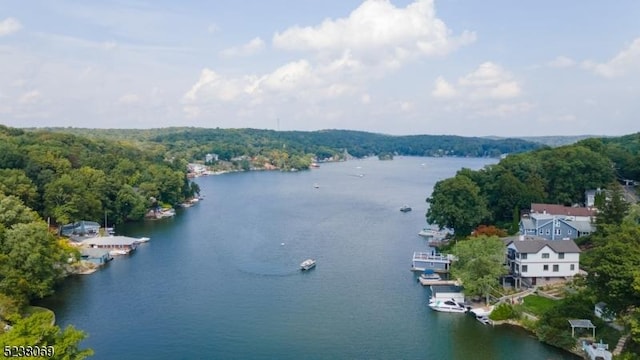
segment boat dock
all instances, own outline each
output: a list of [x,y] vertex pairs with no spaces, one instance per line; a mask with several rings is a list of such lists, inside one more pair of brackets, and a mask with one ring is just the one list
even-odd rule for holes
[[413,271],[423,271],[427,269],[431,269],[437,272],[445,273],[449,271],[451,263],[456,258],[452,255],[446,254],[440,254],[433,252],[430,253],[426,252],[414,252],[412,260],[411,269]]
[[418,278],[418,282],[422,285],[424,286],[437,285],[459,285],[459,283],[455,280],[429,280],[421,278]]

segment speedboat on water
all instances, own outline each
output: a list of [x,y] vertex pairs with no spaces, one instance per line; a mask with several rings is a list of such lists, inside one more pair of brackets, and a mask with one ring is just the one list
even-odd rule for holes
[[300,265],[301,270],[304,271],[309,270],[315,267],[316,265],[316,261],[313,259],[305,259]]
[[412,210],[412,208],[407,205],[405,205],[400,208],[400,211],[404,212],[408,212]]
[[453,299],[447,300],[443,300],[431,298],[429,301],[428,306],[433,310],[442,312],[465,313],[469,310],[464,305],[457,302]]

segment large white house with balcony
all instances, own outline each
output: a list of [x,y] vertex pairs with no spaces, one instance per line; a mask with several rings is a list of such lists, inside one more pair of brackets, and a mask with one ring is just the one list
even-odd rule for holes
[[515,287],[523,286],[530,287],[544,285],[569,280],[579,272],[580,250],[573,240],[547,240],[540,237],[520,236],[505,239],[507,250],[507,263],[511,275],[515,280]]

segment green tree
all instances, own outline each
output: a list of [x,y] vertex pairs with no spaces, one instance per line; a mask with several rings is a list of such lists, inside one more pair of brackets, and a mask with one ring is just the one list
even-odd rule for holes
[[5,232],[0,253],[0,291],[17,299],[26,299],[41,298],[52,293],[55,283],[64,276],[62,264],[66,261],[65,255],[61,250],[54,238],[49,232],[46,224],[41,221],[28,223],[20,223],[13,226]]
[[54,349],[53,356],[29,357],[33,359],[81,360],[93,355],[93,350],[89,349],[80,349],[80,343],[87,335],[83,332],[78,330],[71,326],[67,327],[63,330],[54,324],[52,312],[45,311],[40,311],[19,320],[12,324],[12,330],[0,335],[0,348],[7,346],[27,346],[45,348],[50,347]]
[[620,184],[614,181],[608,188],[608,193],[605,199],[604,203],[601,207],[596,219],[598,225],[606,224],[613,225],[620,225],[627,214],[629,210],[629,204],[624,198],[623,190]]
[[462,241],[458,241],[452,249],[452,253],[458,258],[452,265],[451,272],[454,277],[460,279],[467,294],[485,296],[487,304],[489,301],[489,294],[492,289],[496,288],[500,285],[499,278],[508,272],[504,265],[505,253],[505,244],[497,237],[492,237],[481,236]]
[[456,175],[458,176],[436,182],[432,195],[426,200],[430,205],[426,215],[427,223],[436,224],[442,228],[446,227],[454,229],[456,237],[461,238],[468,236],[474,228],[484,221],[489,216],[489,212],[486,200],[480,195],[480,189],[472,180],[465,176]]
[[620,227],[611,226],[605,227],[604,231],[594,235],[594,248],[585,254],[585,264],[588,268],[587,285],[597,296],[600,301],[604,301],[613,312],[620,313],[635,305],[640,304],[640,292],[636,291],[633,285],[636,278],[636,272],[640,267],[640,228],[635,224],[624,223]]

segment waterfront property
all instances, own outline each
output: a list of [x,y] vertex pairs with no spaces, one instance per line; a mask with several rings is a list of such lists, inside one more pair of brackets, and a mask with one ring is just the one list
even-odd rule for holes
[[136,249],[140,239],[136,238],[123,236],[110,236],[108,237],[95,237],[84,240],[82,243],[90,248],[107,249],[112,250],[116,250],[123,253],[128,253]]
[[515,280],[515,288],[523,286],[530,287],[566,281],[579,273],[580,250],[573,240],[549,240],[541,238],[521,235],[517,237],[510,237],[504,239],[507,248],[506,259],[510,274]]
[[431,298],[435,300],[445,301],[448,300],[453,300],[457,303],[464,303],[465,298],[462,286],[452,285],[430,285],[431,293]]
[[448,272],[450,268],[451,263],[454,259],[454,255],[445,254],[441,254],[434,252],[414,252],[412,260],[411,269],[413,271],[417,271],[424,272],[425,270],[430,269],[436,272]]
[[100,266],[105,264],[112,259],[108,249],[92,248],[81,248],[80,251],[82,260],[84,260],[94,264]]
[[552,204],[539,204],[533,203],[529,214],[523,214],[519,226],[521,236],[522,235],[538,236],[550,240],[573,239],[590,234],[595,231],[595,226],[593,222],[595,218],[596,212],[594,208],[574,207],[570,207]]
[[60,228],[60,234],[63,236],[95,236],[99,233],[100,226],[97,222],[89,221],[80,221],[65,225]]

